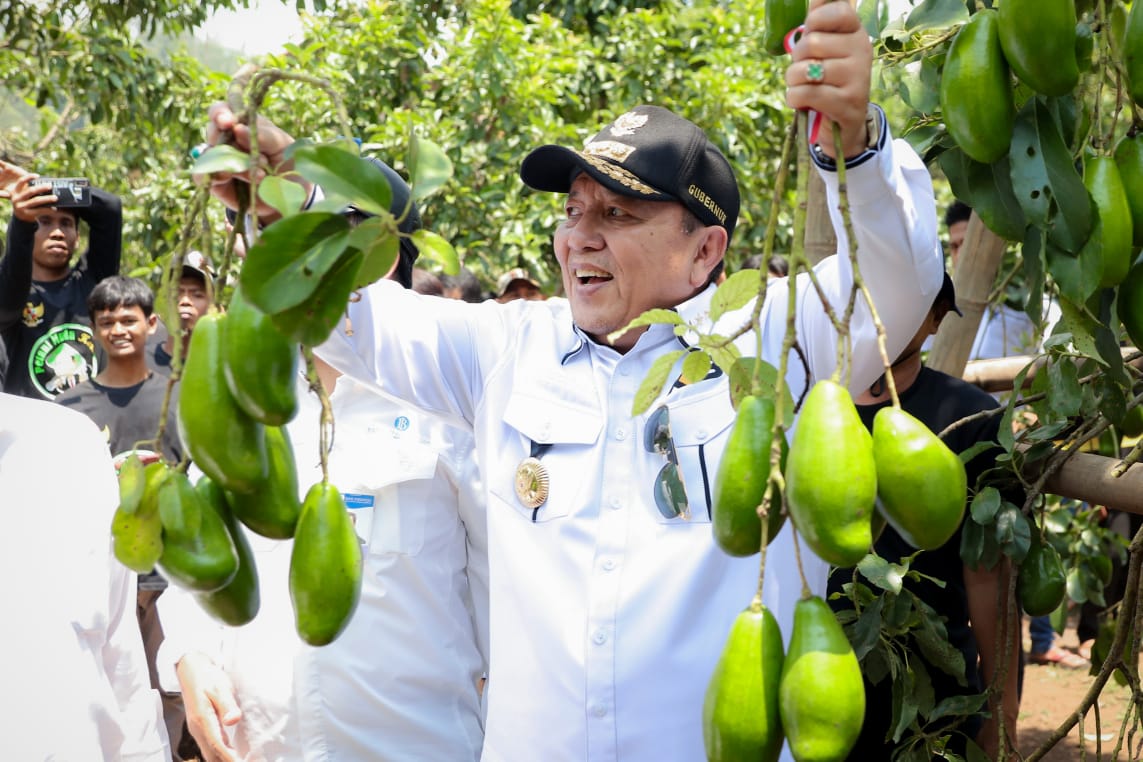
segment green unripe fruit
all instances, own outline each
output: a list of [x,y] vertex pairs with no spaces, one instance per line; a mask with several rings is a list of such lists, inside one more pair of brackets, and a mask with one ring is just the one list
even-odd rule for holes
[[841,626],[825,601],[816,596],[799,601],[796,606],[789,648],[783,666],[779,690],[780,715],[790,749],[797,762],[837,762],[845,759],[860,734],[865,714],[865,691],[858,660]]
[[775,617],[766,607],[756,603],[737,616],[706,692],[703,709],[703,733],[708,762],[735,762],[742,760],[773,762],[779,758],[784,737],[779,712],[779,685],[783,661],[782,636]]

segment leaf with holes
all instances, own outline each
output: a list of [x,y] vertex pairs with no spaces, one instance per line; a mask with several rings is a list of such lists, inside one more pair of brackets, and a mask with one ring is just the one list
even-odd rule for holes
[[1017,116],[1009,154],[1012,185],[1017,199],[1029,222],[1045,229],[1049,239],[1067,253],[1078,253],[1091,234],[1094,224],[1093,203],[1055,121],[1039,96],[1029,99]]

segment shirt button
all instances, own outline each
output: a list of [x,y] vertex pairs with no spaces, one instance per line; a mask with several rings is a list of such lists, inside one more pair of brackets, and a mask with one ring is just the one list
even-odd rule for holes
[[627,435],[626,429],[621,428],[617,428],[614,435],[616,439],[621,441],[625,439]]
[[608,636],[605,630],[600,629],[596,631],[592,637],[593,642],[597,645],[602,645],[607,642]]
[[705,440],[708,434],[707,430],[701,429],[696,432],[697,436],[701,440]]
[[602,718],[606,716],[607,710],[605,706],[600,705],[596,705],[592,710],[593,715],[598,718]]
[[628,367],[624,365],[619,367],[618,371],[620,375],[625,377],[630,375],[630,371]]
[[622,507],[622,502],[619,497],[614,496],[610,499],[609,504],[611,508],[617,510]]
[[614,569],[616,565],[615,560],[608,558],[603,560],[601,564],[602,568],[606,571],[610,571]]

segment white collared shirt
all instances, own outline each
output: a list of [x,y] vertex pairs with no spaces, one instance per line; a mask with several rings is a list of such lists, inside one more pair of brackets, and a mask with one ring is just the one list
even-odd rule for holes
[[0,393],[0,508],[4,529],[0,534],[0,573],[6,581],[0,595],[6,626],[0,649],[0,685],[5,686],[0,702],[0,746],[6,759],[78,762],[124,760],[161,762],[170,758],[159,695],[151,686],[135,610],[137,577],[113,556],[110,528],[119,499],[115,471],[106,439],[87,417],[53,403]]
[[[336,427],[329,464],[330,481],[342,494],[354,518],[365,555],[361,598],[347,629],[330,645],[314,649],[296,636],[287,582],[292,541],[275,541],[247,532],[257,559],[262,601],[256,620],[238,629],[212,626],[218,645],[205,648],[200,629],[205,616],[186,592],[172,588],[159,601],[165,630],[176,630],[164,646],[160,664],[168,669],[188,650],[211,650],[232,678],[243,715],[232,740],[244,760],[477,760],[483,740],[483,718],[477,684],[487,665],[487,571],[484,510],[472,455],[472,436],[342,376],[330,396]],[[301,387],[302,408],[288,427],[297,459],[300,494],[321,478],[318,450],[318,400]]]
[[[731,559],[712,542],[708,510],[713,477],[734,416],[724,374],[668,391],[650,410],[665,400],[690,502],[692,520],[662,519],[652,498],[652,484],[665,459],[642,446],[647,414],[631,416],[633,397],[655,358],[682,345],[667,326],[653,326],[622,356],[574,331],[566,301],[466,304],[422,297],[381,281],[350,306],[353,336],[339,329],[318,354],[344,372],[473,428],[488,504],[492,644],[484,759],[493,762],[703,759],[701,719],[704,692],[734,617],[749,604],[758,580],[758,558]],[[929,172],[907,145],[899,141],[849,173],[850,201],[863,271],[888,332],[891,357],[911,339],[939,289],[943,272]],[[835,363],[834,333],[805,274],[798,280],[797,328],[813,379],[829,377]],[[788,639],[800,588],[788,527],[768,550],[764,597]],[[855,353],[850,388],[865,388],[883,371],[868,310],[858,307],[851,325]],[[533,444],[548,445],[539,456],[550,477],[550,496],[538,510],[525,507],[514,491],[517,464],[533,452]],[[777,366],[785,327],[787,280],[772,282],[762,314],[764,358]],[[847,258],[831,257],[816,268],[840,315],[852,283]],[[802,559],[812,591],[825,590],[826,565],[803,548]],[[708,308],[713,286],[677,308],[685,319],[698,321]],[[788,381],[795,395],[804,390],[806,373],[792,352]],[[719,322],[724,336],[749,318],[749,306]],[[837,177],[825,172],[831,210],[837,207]],[[754,355],[755,339],[750,334],[739,341],[744,354]]]

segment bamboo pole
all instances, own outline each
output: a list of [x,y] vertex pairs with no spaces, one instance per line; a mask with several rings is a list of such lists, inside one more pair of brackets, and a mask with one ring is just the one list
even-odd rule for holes
[[[1102,505],[1112,509],[1143,515],[1143,464],[1136,463],[1130,466],[1123,475],[1116,477],[1110,472],[1121,460],[1092,453],[1077,452],[1045,483],[1045,492],[1084,501],[1093,505]],[[1043,465],[1042,461],[1025,469],[1025,476],[1031,480],[1037,477],[1035,465]],[[1017,445],[1022,449],[1026,449],[1028,445]]]
[[974,211],[969,221],[958,264],[953,276],[958,306],[964,314],[962,318],[952,313],[943,320],[937,334],[927,363],[930,367],[956,377],[962,376],[983,315],[988,305],[988,296],[995,280],[1006,246],[1006,241],[988,230]]

